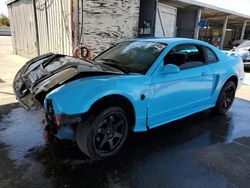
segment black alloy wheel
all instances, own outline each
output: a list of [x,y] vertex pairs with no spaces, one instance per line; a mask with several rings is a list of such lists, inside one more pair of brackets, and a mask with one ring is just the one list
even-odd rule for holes
[[223,114],[227,112],[231,107],[233,103],[235,96],[236,90],[236,86],[234,82],[233,81],[229,81],[225,83],[221,91],[219,96],[215,107],[215,111],[220,114]]
[[106,158],[115,155],[120,149],[124,143],[127,137],[128,131],[128,122],[126,114],[120,107],[110,107],[106,109],[99,113],[96,117],[90,116],[83,124],[78,126],[76,132],[76,137],[77,143],[79,147],[82,151],[93,159],[98,160]]

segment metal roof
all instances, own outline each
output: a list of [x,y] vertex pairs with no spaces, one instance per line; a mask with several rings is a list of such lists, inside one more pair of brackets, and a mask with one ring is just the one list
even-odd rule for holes
[[[194,0],[165,0],[166,1],[164,2],[171,2],[173,4],[183,3],[187,4],[194,5],[201,7],[207,8],[218,11],[234,15],[241,17],[243,17],[249,19],[250,19],[250,15],[243,14],[239,12],[227,9],[212,5],[211,4],[198,1]],[[19,1],[17,0],[7,0],[6,3],[8,5],[15,2],[15,1]],[[159,1],[164,1],[162,0]]]
[[194,5],[202,7],[211,9],[216,10],[218,11],[227,13],[235,15],[246,18],[250,19],[250,15],[242,14],[242,13],[231,10],[226,9],[216,6],[206,3],[201,2],[194,0],[178,0],[178,1]]
[[6,3],[4,4],[8,5],[18,0],[8,0],[4,2]]

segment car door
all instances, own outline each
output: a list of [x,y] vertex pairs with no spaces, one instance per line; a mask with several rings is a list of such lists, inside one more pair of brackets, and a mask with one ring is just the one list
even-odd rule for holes
[[[199,111],[209,106],[212,93],[213,79],[212,70],[209,64],[207,64],[203,49],[201,46],[193,45],[186,44],[186,45],[177,46],[170,51],[164,59],[161,64],[152,76],[151,90],[152,92],[151,96],[149,100],[148,111],[148,126],[152,128],[171,121],[188,115]],[[176,73],[168,74],[164,74],[163,69],[165,64],[174,64],[180,66],[180,71]],[[184,59],[175,54],[187,54],[187,59]],[[172,58],[173,62],[171,62],[170,53],[174,54]]]

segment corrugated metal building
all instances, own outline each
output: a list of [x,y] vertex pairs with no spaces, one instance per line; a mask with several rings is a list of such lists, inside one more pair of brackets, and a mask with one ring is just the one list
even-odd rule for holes
[[[48,52],[53,52],[71,55],[73,49],[81,43],[85,45],[95,54],[108,48],[113,44],[128,38],[154,36],[175,37],[173,36],[206,39],[212,34],[216,36],[221,48],[228,44],[233,40],[246,38],[247,22],[250,16],[213,6],[193,0],[9,0],[7,3],[10,17],[14,51],[15,53],[29,58]],[[205,20],[208,25],[204,28],[200,28],[198,24],[201,20]]]
[[13,0],[7,2],[11,25],[11,30],[13,38],[13,47],[16,54],[29,58],[48,52],[52,52],[72,55],[72,49],[81,43],[87,46],[92,52],[97,53],[105,49],[114,43],[129,38],[136,37],[137,35],[139,16],[139,0],[106,0],[105,2],[102,0],[40,0]]

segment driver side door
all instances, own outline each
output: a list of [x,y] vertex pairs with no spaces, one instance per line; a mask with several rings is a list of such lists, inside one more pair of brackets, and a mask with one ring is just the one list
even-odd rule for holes
[[[158,69],[152,76],[151,89],[152,93],[149,100],[148,117],[148,126],[152,128],[163,124],[186,116],[196,112],[200,111],[210,105],[210,101],[212,94],[213,79],[212,70],[209,64],[206,64],[205,56],[203,50],[201,46],[194,45],[184,45],[178,46],[178,49],[173,49],[168,53],[182,54],[182,56],[175,55],[172,59],[176,61],[170,62],[172,58],[165,58],[165,63],[163,59],[162,63]],[[170,74],[164,72],[164,66],[168,64],[174,64],[180,66],[180,71],[175,73],[168,73]],[[191,56],[183,59],[183,53]]]

